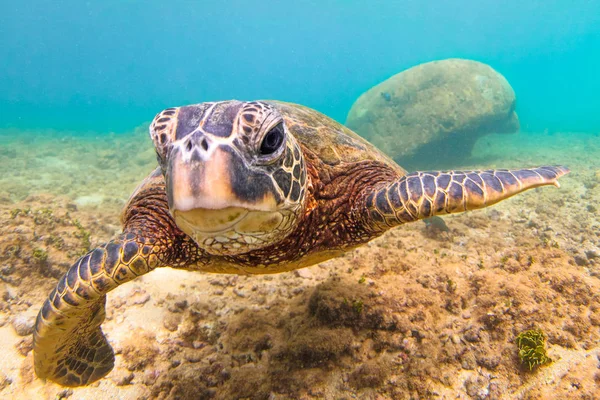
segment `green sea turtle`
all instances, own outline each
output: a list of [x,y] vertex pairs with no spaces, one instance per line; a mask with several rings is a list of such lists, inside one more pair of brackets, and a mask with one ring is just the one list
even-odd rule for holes
[[527,189],[548,184],[558,185],[557,179],[569,171],[560,166],[512,170],[417,172],[409,174],[373,146],[345,127],[314,110],[298,105],[272,101],[223,101],[166,109],[156,116],[149,129],[160,164],[134,191],[122,214],[123,233],[78,259],[63,277],[44,303],[37,317],[34,334],[34,362],[37,375],[66,386],[78,386],[92,383],[110,373],[114,364],[114,353],[100,327],[105,317],[106,294],[118,286],[161,266],[217,273],[258,274],[276,273],[309,266],[342,254],[379,236],[392,227],[432,216],[486,207]]

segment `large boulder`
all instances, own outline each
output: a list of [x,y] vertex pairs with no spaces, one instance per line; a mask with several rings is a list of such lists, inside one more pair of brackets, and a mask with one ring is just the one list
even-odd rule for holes
[[505,78],[488,65],[475,61],[460,59],[448,59],[418,65],[395,75],[362,94],[353,105],[347,117],[346,125],[400,162],[410,163],[421,159],[442,158],[455,159],[469,156],[472,146],[477,138],[488,133],[509,133],[519,130],[519,122],[515,109],[515,93]]

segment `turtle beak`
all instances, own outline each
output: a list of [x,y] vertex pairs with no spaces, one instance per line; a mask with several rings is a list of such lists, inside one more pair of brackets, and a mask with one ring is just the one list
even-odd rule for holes
[[204,135],[196,139],[192,138],[178,146],[174,146],[169,158],[169,162],[166,174],[166,187],[171,213],[186,212],[199,209],[206,210],[222,210],[228,208],[237,208],[249,210],[275,211],[280,200],[278,193],[274,191],[272,179],[263,172],[250,169],[245,160],[227,144],[217,144]]

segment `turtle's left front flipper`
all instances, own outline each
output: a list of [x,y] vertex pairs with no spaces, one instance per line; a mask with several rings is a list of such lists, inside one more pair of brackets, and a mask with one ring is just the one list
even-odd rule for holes
[[91,251],[74,263],[45,301],[39,313],[35,324],[33,350],[35,371],[38,377],[51,380],[65,386],[77,386],[86,385],[99,379],[112,370],[114,363],[114,353],[100,327],[105,318],[106,294],[118,286],[150,271],[158,266],[158,247],[151,240],[143,239],[139,233],[130,231]]
[[558,179],[570,171],[564,166],[545,166],[537,168],[510,170],[505,169],[477,171],[416,172],[407,175],[370,194],[365,201],[368,217],[376,228],[383,230],[405,223],[438,215],[462,212],[489,206],[528,189],[546,185],[559,186]]

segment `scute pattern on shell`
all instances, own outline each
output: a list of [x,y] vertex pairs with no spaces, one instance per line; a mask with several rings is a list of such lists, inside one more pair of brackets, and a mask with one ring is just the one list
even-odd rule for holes
[[332,166],[342,163],[350,163],[369,160],[378,161],[389,166],[404,175],[406,171],[378,149],[357,134],[336,121],[310,108],[297,104],[272,101],[268,102],[278,108],[283,115],[288,128],[303,147],[311,151],[325,164]]

